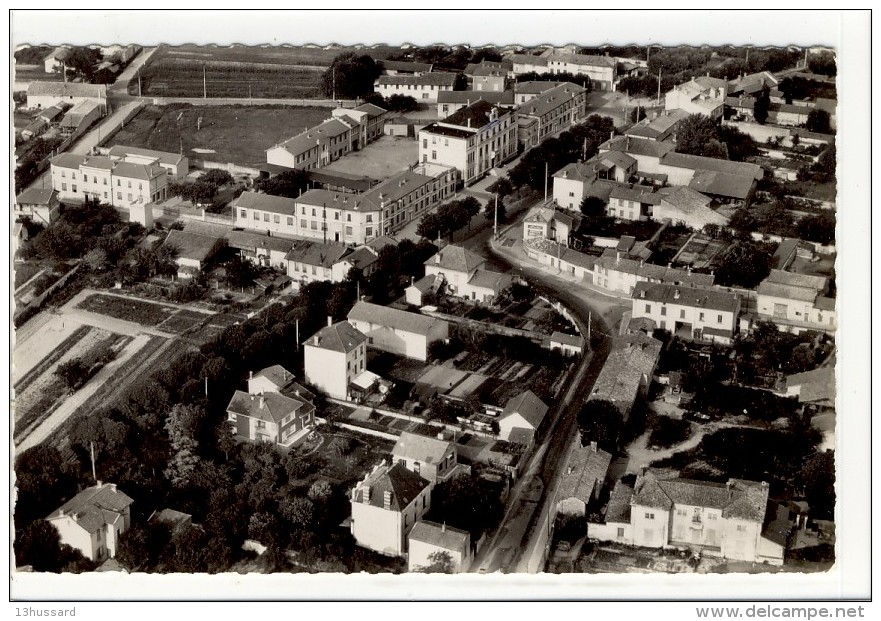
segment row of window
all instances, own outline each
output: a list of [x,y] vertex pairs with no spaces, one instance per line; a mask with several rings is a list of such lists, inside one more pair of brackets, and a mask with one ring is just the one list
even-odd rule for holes
[[[662,316],[666,316],[667,312],[667,308],[665,305],[661,305],[660,314]],[[645,309],[645,313],[652,314],[652,304],[646,304]],[[686,315],[685,309],[680,309],[679,319],[685,319]],[[698,321],[705,321],[705,313],[700,311]],[[723,321],[723,315],[719,314],[717,317],[717,323],[721,324]]]
[[[66,178],[66,171],[63,169],[61,169],[60,174],[61,178]],[[85,183],[89,183],[88,175],[83,173],[83,180]],[[103,185],[108,185],[108,180],[106,177],[102,177]],[[98,183],[98,177],[93,175],[92,182],[96,184]],[[76,180],[76,173],[72,171],[71,176],[71,180]],[[132,181],[128,179],[127,184],[127,188],[132,188]],[[117,187],[121,187],[121,178],[117,178]],[[138,185],[138,189],[143,189],[143,183],[139,181]]]

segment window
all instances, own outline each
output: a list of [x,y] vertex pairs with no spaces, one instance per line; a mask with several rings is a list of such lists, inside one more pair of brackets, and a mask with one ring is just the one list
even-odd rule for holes
[[[93,183],[97,183],[97,177],[93,175]],[[129,187],[131,187],[130,185]]]
[[351,222],[352,221],[350,212],[349,214],[348,212],[346,215],[346,220],[347,222]]
[[723,320],[723,317],[720,313],[717,317],[717,323],[721,324]]
[[300,227],[304,229],[307,227],[307,222],[305,219],[301,219],[300,222]]
[[680,319],[684,319],[685,317],[685,311],[684,309],[680,309]]
[[256,424],[257,428],[260,429],[265,429],[266,427],[266,422],[262,420],[258,420]]
[[106,192],[104,192],[104,199],[107,199],[108,197],[108,193]]
[[61,177],[64,178],[66,177],[66,172],[63,170],[61,170]]
[[118,200],[122,200],[122,194],[121,192],[117,192],[117,198]]
[[294,226],[294,218],[292,217],[287,217],[287,225],[290,226]]
[[[66,191],[67,189],[67,185],[66,183],[62,183],[62,191]],[[822,322],[822,319],[821,320]]]
[[704,321],[705,317],[705,313],[701,312],[699,315],[699,321]]
[[350,226],[346,226],[345,229],[345,235],[348,236],[352,236],[353,232],[353,228]]
[[368,214],[367,216],[366,214],[366,221],[367,223],[371,223],[373,222],[372,218],[372,214]]
[[264,219],[263,217],[264,222],[269,222],[270,220],[270,214],[268,213],[264,213]]
[[131,188],[132,187],[130,179],[127,183],[128,183],[128,188]]
[[301,215],[306,215],[306,212],[305,207],[301,207]]
[[367,237],[371,237],[373,234],[373,228],[371,227],[366,227],[365,233]]
[[311,220],[310,225],[311,230],[317,230],[317,221],[312,221]]
[[247,216],[247,211],[243,209],[241,209],[240,212],[240,217],[242,218],[246,218]]
[[130,193],[128,193],[127,196],[128,201],[132,201],[132,194]]
[[436,160],[437,158],[436,151],[433,150],[432,153],[432,160]]
[[645,312],[647,313],[651,313],[652,312],[650,304],[646,304],[645,308]]
[[428,139],[424,139],[423,138],[422,143],[423,148],[427,148],[428,141],[426,140]]
[[236,422],[237,418],[236,414],[232,413],[229,413],[228,418],[228,420],[232,422]]
[[746,530],[745,526],[740,524],[736,526],[736,530],[739,532],[745,532]]
[[311,271],[313,276],[317,275],[316,266],[312,265],[314,266],[311,266]]
[[421,466],[420,462],[416,461],[415,460],[413,471],[418,474],[420,473]]
[[314,207],[312,210],[312,214],[310,214],[314,217],[316,217],[316,210]]
[[274,215],[273,218],[273,220],[275,224],[279,224],[280,222],[280,216],[278,215]]
[[574,197],[574,192],[569,192],[569,197]]
[[76,184],[73,184],[72,187],[72,192],[76,193],[77,192],[77,188]]
[[105,178],[101,181],[103,181],[103,185],[107,185],[107,179]]
[[427,99],[429,98],[429,94],[427,93],[423,93],[422,95],[422,99]]
[[617,530],[617,537],[619,538],[623,538],[625,533],[624,534],[625,529],[622,527],[618,527]]
[[334,213],[334,220],[339,221],[340,217],[340,213],[337,211],[335,212]]
[[645,519],[654,519],[654,513],[646,512],[645,515]]
[[666,310],[667,310],[666,306],[662,305],[661,310],[661,316],[666,316]]

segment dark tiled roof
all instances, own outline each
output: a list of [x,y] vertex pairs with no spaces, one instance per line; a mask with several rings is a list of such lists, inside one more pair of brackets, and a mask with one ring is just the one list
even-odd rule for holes
[[633,154],[643,156],[661,158],[672,151],[676,146],[670,142],[661,142],[636,138],[632,138],[627,136],[617,136],[603,143],[599,148],[601,152],[606,151],[621,151],[629,154]]
[[499,117],[509,113],[507,111],[501,110],[488,101],[482,99],[474,102],[470,105],[460,109],[444,119],[442,122],[446,124],[451,124],[474,129],[479,129],[490,123],[493,110],[497,111]]
[[452,73],[427,73],[417,76],[395,75],[397,76],[380,76],[375,83],[378,85],[404,85],[427,86],[443,86],[452,87],[454,85],[456,74]]
[[470,273],[472,271],[477,269],[486,262],[483,258],[471,251],[461,246],[455,245],[448,245],[439,251],[432,257],[425,261],[424,265],[429,266],[435,266],[441,269],[453,271]]
[[315,407],[300,398],[294,398],[273,392],[268,392],[261,395],[251,395],[242,391],[236,391],[227,407],[227,411],[252,418],[278,424],[289,415],[309,412]]
[[545,115],[579,95],[585,92],[584,88],[575,84],[566,82],[548,91],[542,93],[522,104],[518,109],[518,114],[522,116],[527,115],[540,117]]
[[425,336],[429,334],[435,326],[444,321],[432,317],[366,302],[358,301],[347,316],[349,321],[361,321],[376,325],[389,327],[394,329]]
[[397,462],[394,466],[383,465],[376,469],[367,476],[364,482],[359,484],[353,495],[353,501],[358,502],[363,502],[365,485],[370,487],[369,505],[384,508],[385,492],[391,492],[390,510],[397,511],[403,511],[428,486],[429,482]]
[[239,196],[234,205],[235,208],[242,208],[253,209],[286,215],[296,215],[296,202],[294,199],[249,191],[245,191]]
[[276,364],[260,370],[253,374],[253,378],[266,378],[279,389],[282,388],[294,380],[294,374],[284,368],[283,366]]
[[343,352],[347,353],[352,351],[367,340],[367,337],[346,321],[342,321],[335,324],[323,328],[305,342],[303,344],[339,352]]
[[56,519],[64,515],[70,516],[76,523],[89,533],[93,533],[106,524],[113,524],[120,518],[125,509],[133,503],[133,499],[117,489],[115,485],[109,484],[89,487],[79,493],[46,518],[48,520]]
[[727,484],[685,479],[670,474],[649,469],[638,476],[632,504],[669,510],[674,504],[696,506],[721,510],[723,518],[735,518],[759,522],[763,522],[768,501],[768,486],[764,483],[731,478]]
[[333,242],[323,243],[315,241],[305,240],[295,240],[290,251],[285,256],[285,261],[292,261],[310,265],[318,266],[329,268],[347,255],[351,251],[345,244],[338,242]]
[[736,174],[731,174],[712,171],[697,171],[689,184],[690,188],[706,194],[738,199],[742,200],[748,197],[755,181],[752,177]]
[[440,91],[437,100],[438,104],[451,103],[464,103],[469,104],[480,100],[484,100],[492,104],[505,105],[514,105],[514,93],[510,91]]
[[617,481],[611,493],[604,517],[605,522],[622,523],[630,523],[631,511],[631,503],[634,489],[620,481]]
[[571,451],[559,484],[557,498],[562,499],[574,497],[584,502],[588,502],[597,487],[602,487],[612,458],[611,454],[593,445],[591,446],[577,446]]
[[40,205],[47,205],[51,202],[52,198],[55,193],[55,190],[30,187],[16,197],[16,202],[21,205],[23,204]]
[[57,82],[33,81],[29,83],[27,91],[28,96],[54,96],[67,98],[68,97],[86,97],[106,99],[106,86],[102,85],[70,82]]
[[399,438],[391,453],[393,458],[404,457],[428,464],[440,464],[445,458],[451,446],[450,442],[404,431]]
[[661,164],[671,166],[696,170],[717,172],[750,177],[756,180],[761,180],[764,174],[762,169],[758,165],[742,162],[738,162],[675,152],[669,152],[661,159]]
[[178,253],[177,257],[180,258],[202,261],[208,259],[217,246],[220,238],[212,236],[198,234],[185,231],[175,230],[171,230],[165,240],[164,245],[170,246],[176,248]]
[[547,405],[536,395],[531,390],[527,390],[510,399],[506,405],[500,418],[507,418],[517,413],[526,420],[534,429],[538,428],[546,415],[549,409]]
[[668,303],[699,308],[735,312],[740,306],[740,298],[735,294],[710,288],[682,286],[658,283],[638,282],[633,291],[632,298],[653,302]]

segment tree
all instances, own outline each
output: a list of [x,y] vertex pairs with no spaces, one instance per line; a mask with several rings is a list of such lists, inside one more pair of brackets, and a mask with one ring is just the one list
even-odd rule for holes
[[58,376],[71,391],[76,390],[88,380],[90,373],[90,368],[82,359],[77,357],[69,360],[61,364],[56,368],[55,375]]
[[438,573],[451,574],[455,573],[455,566],[451,554],[445,550],[438,550],[429,554],[427,558],[430,564],[424,567],[420,566],[416,571],[423,573]]
[[815,108],[808,113],[808,115],[805,126],[808,131],[825,134],[831,133],[831,118],[829,113],[823,109]]
[[741,240],[733,243],[726,251],[720,261],[716,274],[716,283],[722,286],[737,286],[752,289],[758,286],[760,282],[766,278],[770,272],[773,251],[764,245],[753,241]]
[[602,448],[612,453],[617,451],[619,438],[624,426],[624,418],[621,412],[615,404],[606,400],[593,400],[585,403],[578,413],[577,419],[582,438],[582,446],[594,441]]
[[494,221],[497,219],[498,223],[504,223],[506,220],[506,209],[503,201],[500,198],[498,201],[492,200],[488,201],[484,209],[484,215],[488,221]]
[[199,181],[216,186],[218,188],[233,183],[234,179],[230,173],[221,169],[209,169],[202,174],[199,178]]
[[437,239],[443,234],[445,235],[447,231],[443,221],[437,213],[432,212],[424,215],[417,226],[416,233],[422,237],[429,240]]
[[404,113],[413,111],[418,109],[418,103],[414,97],[400,94],[391,94],[385,101],[384,108],[391,112],[399,112]]
[[483,532],[495,526],[502,516],[503,509],[497,486],[476,475],[462,475],[438,484],[433,491],[431,514],[434,521],[444,523],[470,532],[473,540],[479,539]]
[[768,86],[764,85],[760,94],[756,99],[753,106],[753,115],[757,123],[764,125],[768,118],[770,107],[770,90]]
[[499,177],[494,183],[487,187],[487,191],[498,196],[499,202],[503,202],[505,198],[514,192],[514,188],[508,177]]
[[225,282],[228,287],[235,289],[243,288],[252,285],[256,274],[256,270],[253,264],[239,255],[236,255],[224,265],[226,275]]
[[727,154],[727,159],[740,162],[744,161],[748,158],[759,154],[759,150],[752,138],[747,134],[734,127],[725,125],[717,126],[717,132],[718,140],[725,145],[725,149]]
[[16,566],[31,565],[36,572],[53,572],[57,573],[61,571],[60,551],[60,539],[58,531],[52,524],[42,518],[27,525],[17,537],[15,543],[15,550]]
[[718,123],[712,119],[702,114],[692,114],[681,121],[677,133],[677,139],[676,152],[728,160],[727,150],[719,139],[718,132]]
[[282,500],[279,509],[281,516],[292,525],[306,530],[311,529],[314,523],[315,511],[315,507],[312,501],[306,498],[294,497],[289,496]]
[[833,519],[836,500],[835,483],[836,479],[835,470],[835,455],[833,451],[827,451],[822,453],[816,453],[808,457],[800,473],[800,480],[804,488],[806,498],[810,506],[811,512],[816,519]]
[[194,406],[187,406],[178,404],[174,406],[167,419],[165,427],[168,433],[172,451],[172,455],[164,474],[175,487],[185,487],[200,461],[196,451],[198,444],[194,438],[201,418],[204,418],[204,412]]
[[358,55],[353,52],[345,52],[336,57],[322,76],[322,91],[325,96],[349,99],[353,99],[374,91],[374,83],[381,73],[381,69],[376,63],[373,58],[365,54]]
[[298,198],[309,186],[309,172],[299,169],[292,169],[269,178],[256,181],[254,186],[255,190],[268,194],[290,198]]
[[835,178],[836,174],[837,156],[836,148],[833,144],[820,154],[816,162],[811,168],[814,180],[820,183],[825,183]]
[[606,216],[606,203],[600,198],[596,196],[586,195],[582,200],[580,206],[580,211],[586,216],[593,218],[600,218]]
[[828,76],[835,76],[837,73],[836,59],[834,53],[828,51],[824,51],[817,54],[811,55],[808,61],[808,67],[812,73]]

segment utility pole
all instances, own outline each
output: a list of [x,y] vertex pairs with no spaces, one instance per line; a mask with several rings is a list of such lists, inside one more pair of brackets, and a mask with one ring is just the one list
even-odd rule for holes
[[249,106],[252,106],[252,96],[251,85],[250,82],[248,86],[249,92]]
[[656,105],[660,105],[661,83],[661,69],[659,68],[658,78],[658,82],[657,97]]
[[95,463],[95,458],[94,443],[92,440],[90,443],[90,448],[91,462],[93,478],[97,484],[96,468]]
[[137,71],[138,83],[138,98],[142,96],[141,86],[141,82],[140,69],[139,67]]
[[589,311],[589,316],[587,324],[587,345],[589,346],[591,334],[591,323],[592,313],[593,312]]
[[205,65],[203,65],[203,99],[207,99],[207,86],[206,69]]
[[498,239],[498,196],[496,193],[495,198],[494,221],[494,226],[493,239],[496,240]]
[[544,187],[544,201],[546,205],[548,201],[548,165],[547,161],[545,166]]
[[296,337],[295,335],[296,343],[296,349],[298,352],[299,348],[299,343],[300,339],[299,334],[299,319],[296,319],[295,323]]
[[332,100],[336,101],[335,78],[335,67],[336,66],[332,67]]
[[204,390],[206,398],[208,397],[208,379],[206,375],[204,383]]

